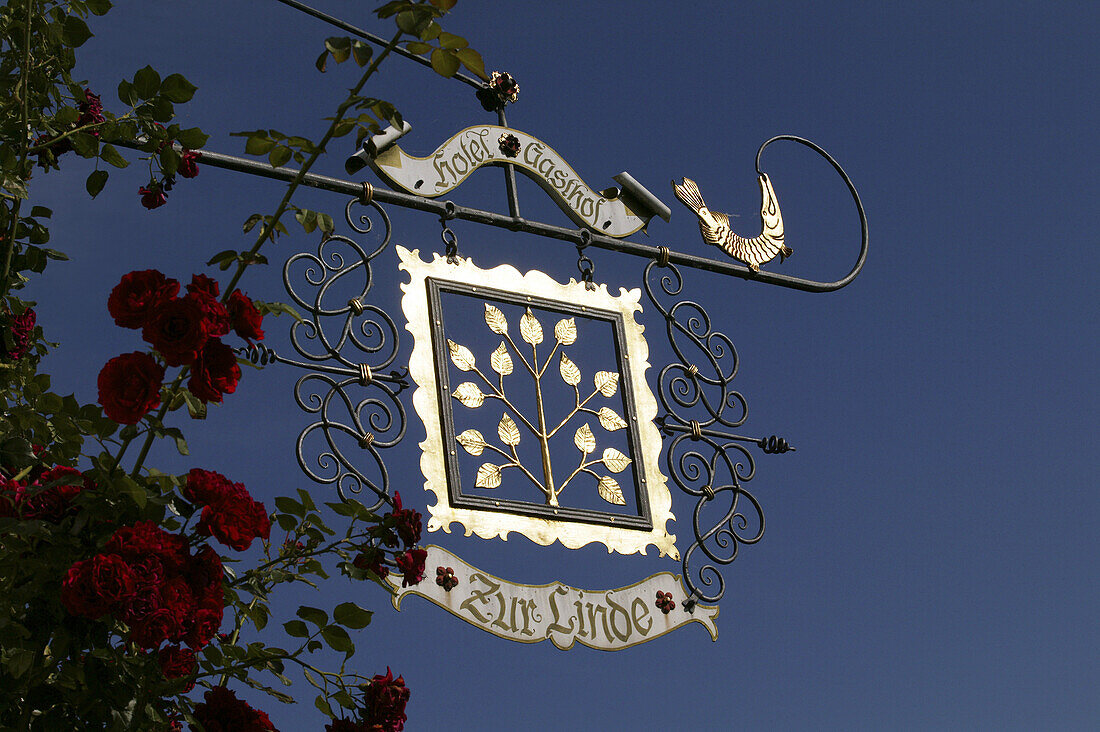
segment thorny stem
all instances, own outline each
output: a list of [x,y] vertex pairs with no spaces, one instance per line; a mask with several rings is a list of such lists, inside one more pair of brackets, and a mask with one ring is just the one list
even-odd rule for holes
[[346,113],[355,102],[359,92],[368,80],[375,72],[381,62],[394,48],[404,32],[399,29],[381,54],[376,57],[356,85],[350,91],[347,99],[338,107],[329,127],[321,140],[289,186],[270,221],[263,224],[259,236],[248,254],[237,263],[237,268],[222,297],[223,302],[227,301],[250,261],[263,245],[266,239],[272,235],[282,215],[286,212],[292,196],[308,172],[319,158],[334,135],[336,129]]

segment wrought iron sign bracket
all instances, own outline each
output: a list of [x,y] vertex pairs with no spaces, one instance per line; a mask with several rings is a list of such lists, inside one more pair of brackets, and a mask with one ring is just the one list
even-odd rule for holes
[[[415,210],[425,211],[440,217],[449,215],[453,218],[515,231],[520,231],[568,242],[574,246],[585,245],[657,261],[662,259],[661,247],[612,237],[584,228],[576,229],[552,225],[424,197],[375,187],[372,200]],[[848,274],[833,282],[821,282],[765,271],[756,272],[741,264],[672,251],[667,251],[667,262],[677,266],[706,271],[801,291],[822,293],[839,290],[853,281],[864,265],[868,249],[868,232],[866,216],[861,202],[852,182],[837,162],[816,144],[792,135],[781,135],[764,142],[757,156],[757,169],[760,169],[760,156],[768,145],[781,140],[794,141],[812,148],[826,158],[843,179],[853,198],[861,224],[861,246],[856,262]],[[273,168],[266,163],[204,150],[201,154],[201,162],[205,165],[287,182],[295,181],[299,172],[292,168]],[[360,198],[363,190],[363,183],[310,173],[302,177],[301,185]]]

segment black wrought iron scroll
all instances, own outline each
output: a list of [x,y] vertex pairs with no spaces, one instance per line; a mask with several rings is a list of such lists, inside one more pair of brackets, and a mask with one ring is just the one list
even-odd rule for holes
[[[754,445],[766,453],[781,453],[793,450],[785,439],[774,436],[763,438],[746,437],[732,432],[744,424],[749,414],[746,399],[731,386],[739,365],[736,349],[728,336],[713,329],[710,317],[700,304],[685,299],[665,304],[679,295],[684,283],[679,269],[669,262],[664,247],[659,259],[648,264],[642,280],[648,297],[664,318],[668,340],[677,360],[661,369],[657,378],[657,393],[663,412],[656,421],[665,439],[665,465],[672,482],[685,493],[697,498],[692,515],[693,543],[682,555],[684,581],[692,594],[684,606],[690,610],[696,601],[716,602],[724,595],[725,581],[717,565],[727,565],[736,560],[740,546],[757,543],[763,536],[765,524],[761,503],[744,486],[755,476],[755,461],[748,447]],[[658,292],[651,281],[655,268],[661,273]],[[703,512],[714,505],[719,508],[720,518],[711,510]]]
[[[291,344],[302,360],[287,359],[264,345],[251,346],[244,355],[259,365],[277,362],[308,370],[295,384],[295,400],[302,410],[318,418],[301,431],[296,443],[296,456],[303,473],[319,484],[333,486],[341,499],[368,490],[375,494],[374,500],[363,500],[373,511],[390,501],[390,479],[380,450],[397,445],[405,435],[407,423],[406,412],[398,396],[408,386],[407,369],[383,372],[394,364],[400,345],[399,329],[384,310],[366,301],[373,284],[372,261],[389,246],[392,231],[388,215],[375,201],[367,204],[375,211],[353,217],[353,207],[363,204],[361,199],[351,199],[345,207],[345,221],[354,232],[378,240],[372,250],[343,235],[331,235],[322,239],[315,252],[301,252],[288,258],[282,276],[287,294],[305,318],[291,327]],[[315,434],[324,440],[314,456],[309,447]],[[297,275],[306,281],[300,292],[291,282]],[[379,231],[371,217],[375,212],[382,223]]]

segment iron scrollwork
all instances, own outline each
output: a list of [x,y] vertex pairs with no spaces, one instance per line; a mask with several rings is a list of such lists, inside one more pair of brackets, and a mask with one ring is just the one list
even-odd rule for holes
[[[408,419],[398,395],[408,386],[407,369],[387,371],[396,361],[400,345],[399,329],[384,310],[366,301],[374,281],[371,262],[389,246],[392,230],[387,213],[375,202],[366,203],[376,211],[354,216],[353,207],[363,202],[352,198],[345,207],[345,221],[354,232],[377,240],[372,250],[341,234],[323,237],[315,252],[301,252],[290,257],[284,265],[283,280],[287,295],[304,316],[291,327],[291,344],[303,361],[286,358],[260,343],[245,349],[244,355],[259,366],[274,362],[296,366],[310,372],[297,379],[293,395],[300,409],[318,418],[301,431],[296,442],[296,458],[305,475],[319,484],[333,486],[341,499],[370,490],[375,498],[362,501],[375,511],[390,500],[390,479],[380,450],[397,445],[405,435]],[[324,442],[314,455],[310,449],[311,436],[320,436]],[[291,284],[295,275],[306,281],[301,291]],[[379,231],[370,214],[377,213],[382,225]]]
[[[675,300],[684,287],[681,272],[664,258],[648,263],[642,280],[649,299],[664,318],[667,337],[676,360],[662,368],[657,377],[657,394],[663,413],[655,420],[665,439],[665,464],[670,478],[684,493],[697,499],[692,514],[693,543],[682,555],[684,581],[692,594],[685,606],[689,611],[697,601],[716,602],[724,595],[725,581],[717,565],[728,565],[736,559],[741,545],[755,544],[763,537],[765,522],[761,504],[745,486],[756,474],[755,460],[747,447],[755,445],[766,453],[780,453],[795,449],[780,437],[750,438],[733,433],[748,420],[747,400],[731,386],[738,369],[738,354],[730,337],[713,329],[710,317],[701,304],[688,300]],[[661,272],[658,290],[653,281],[655,267]]]

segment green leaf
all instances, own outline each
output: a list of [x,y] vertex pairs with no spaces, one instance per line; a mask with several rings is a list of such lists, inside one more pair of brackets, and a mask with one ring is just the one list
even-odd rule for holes
[[358,708],[354,700],[348,692],[342,690],[334,694],[332,698],[338,702],[343,708],[354,710]]
[[332,649],[351,655],[354,651],[354,645],[345,629],[337,625],[328,625],[322,629],[321,633],[322,637]]
[[83,157],[89,158],[97,155],[99,148],[99,139],[88,133],[75,133],[69,138],[76,152]]
[[152,67],[148,65],[136,73],[134,79],[133,84],[134,90],[141,100],[148,100],[155,96],[161,84],[161,80],[159,75]]
[[38,218],[48,218],[52,217],[52,209],[44,206],[37,205],[32,207],[30,214],[31,217]]
[[89,175],[86,181],[86,190],[93,198],[99,194],[103,188],[109,176],[107,170],[96,170]]
[[109,11],[113,4],[108,0],[85,0],[85,4],[91,13],[98,16],[104,15]]
[[438,37],[440,47],[446,49],[459,49],[467,47],[469,44],[466,38],[444,31]]
[[188,409],[189,415],[194,419],[205,419],[207,412],[206,404],[201,401],[196,397],[187,389],[180,389]]
[[325,627],[328,623],[328,616],[326,612],[320,609],[302,605],[299,607],[296,613],[299,617],[320,627]]
[[460,66],[460,61],[453,52],[441,49],[434,49],[430,58],[432,68],[439,74],[447,78],[453,77],[457,72]]
[[327,61],[329,53],[327,49],[318,56],[315,62],[315,66],[320,72],[325,73],[327,65]]
[[369,45],[356,39],[352,44],[352,54],[356,64],[360,67],[366,66],[369,62],[372,56],[372,50]]
[[355,629],[360,629],[365,627],[370,623],[372,616],[372,612],[365,610],[352,602],[345,602],[336,606],[333,611],[333,619],[338,623],[348,628]]
[[315,699],[315,707],[330,718],[334,718],[334,714],[329,703],[323,695],[318,695]]
[[325,40],[325,48],[330,52],[337,63],[341,63],[345,61],[350,57],[351,51],[351,39],[347,37],[332,37]]
[[168,175],[174,175],[178,170],[181,159],[180,153],[171,145],[167,145],[159,152],[159,158],[163,172]]
[[291,157],[291,150],[289,147],[282,145],[278,145],[273,149],[269,155],[269,161],[272,167],[279,167],[287,163]]
[[433,48],[430,44],[417,41],[409,41],[406,45],[406,50],[415,54],[423,54],[429,52]]
[[250,616],[257,630],[263,630],[267,625],[269,618],[269,613],[268,609],[265,605],[259,604],[252,609]]
[[180,144],[184,147],[192,150],[202,148],[210,137],[199,128],[195,127],[180,130],[176,137]]
[[396,21],[398,28],[406,33],[415,34],[417,31],[418,21],[417,16],[412,12],[407,10],[397,14]]
[[104,144],[100,150],[100,157],[106,162],[116,168],[124,168],[129,165],[129,161],[122,157],[120,153],[110,144]]
[[283,496],[275,497],[275,504],[277,509],[283,513],[301,517],[305,517],[305,510],[302,504],[289,497]]
[[184,77],[180,74],[174,73],[165,78],[161,84],[160,89],[160,93],[174,103],[184,103],[191,100],[197,88]]
[[471,48],[463,48],[456,51],[456,55],[460,62],[470,71],[481,78],[487,80],[488,76],[485,71],[484,67],[484,63],[480,54],[475,50]]
[[419,37],[421,41],[430,41],[435,39],[441,34],[442,30],[441,26],[433,20],[420,32]]
[[132,84],[126,80],[121,80],[118,86],[118,97],[121,102],[126,105],[132,107],[136,106],[140,100]]
[[161,96],[157,96],[148,104],[149,113],[153,120],[162,123],[166,123],[170,122],[174,115],[174,109],[172,103],[165,97]]
[[76,48],[82,46],[92,35],[85,22],[75,15],[69,15],[65,17],[63,26],[62,35],[63,42],[67,45]]
[[287,622],[283,625],[285,632],[292,637],[308,637],[310,633],[305,623],[300,620],[292,620]]
[[431,4],[444,12],[450,11],[456,4],[457,0],[430,0]]

